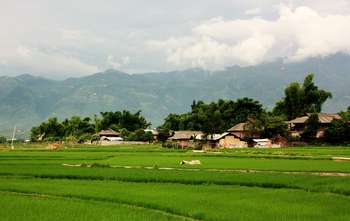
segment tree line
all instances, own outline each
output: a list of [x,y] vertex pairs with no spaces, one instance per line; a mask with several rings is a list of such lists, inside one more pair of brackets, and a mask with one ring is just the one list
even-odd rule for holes
[[[202,101],[194,101],[191,107],[191,111],[183,114],[170,114],[165,118],[165,122],[161,127],[168,130],[200,130],[209,135],[219,133],[226,131],[231,127],[239,123],[246,122],[246,129],[253,134],[259,133],[263,137],[268,138],[281,137],[290,138],[287,121],[307,114],[311,114],[306,123],[306,128],[301,136],[301,140],[309,142],[316,140],[316,133],[320,126],[318,120],[317,113],[321,113],[323,104],[332,97],[331,92],[319,88],[314,82],[314,75],[310,73],[306,75],[303,83],[295,82],[288,85],[284,91],[284,97],[278,101],[272,111],[267,111],[260,102],[249,98],[242,98],[235,101],[221,99],[216,102],[206,103]],[[332,143],[341,143],[350,142],[350,127],[348,122],[350,119],[350,106],[347,111],[341,112],[342,119],[333,121],[331,125],[325,132],[324,141]],[[249,134],[246,139],[250,139]]]
[[99,116],[95,115],[94,118],[87,117],[83,118],[76,116],[60,121],[56,118],[50,118],[45,122],[41,123],[39,126],[31,128],[31,141],[58,141],[63,140],[75,142],[84,142],[88,140],[95,140],[99,139],[97,133],[105,129],[112,129],[116,131],[120,131],[125,140],[149,140],[151,136],[144,132],[143,128],[147,128],[150,124],[141,114],[141,110],[134,113],[124,110],[125,111],[107,112],[101,112]]
[[[164,120],[164,123],[159,127],[160,135],[160,140],[165,140],[169,135],[168,131],[187,130],[198,130],[210,135],[224,132],[233,126],[239,123],[245,122],[248,130],[254,134],[258,133],[263,137],[269,138],[280,137],[289,138],[289,133],[287,121],[311,113],[311,115],[306,123],[306,128],[301,138],[305,141],[314,141],[319,125],[317,114],[321,112],[323,104],[332,97],[331,92],[319,88],[314,82],[314,74],[307,74],[303,82],[304,83],[294,82],[288,85],[284,91],[284,97],[278,101],[272,111],[267,111],[259,101],[249,98],[242,98],[235,100],[237,101],[220,99],[215,102],[206,103],[202,101],[193,101],[190,112],[181,114],[170,113]],[[67,140],[81,142],[88,140],[98,139],[97,133],[101,130],[110,128],[121,133],[121,136],[126,140],[152,140],[152,134],[143,132],[151,124],[141,115],[141,110],[134,113],[124,110],[125,111],[107,112],[102,112],[92,118],[75,116],[60,122],[57,118],[51,118],[37,126],[31,129],[31,141],[46,140],[46,141]],[[350,142],[350,127],[348,121],[350,121],[350,108],[340,113],[343,119],[333,121],[325,132],[324,140],[331,143],[343,143]]]

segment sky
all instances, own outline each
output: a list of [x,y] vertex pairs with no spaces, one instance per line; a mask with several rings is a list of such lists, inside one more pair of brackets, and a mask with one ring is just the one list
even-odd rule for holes
[[350,0],[247,0],[243,1],[225,0],[152,0],[147,1],[133,0],[124,1],[118,0],[0,0],[0,75],[14,76],[26,73],[50,78],[61,79],[88,75],[108,69],[115,69],[130,73],[162,72],[192,68],[202,68],[210,70],[220,70],[233,65],[247,66],[271,61],[277,58],[282,58],[287,62],[299,61],[310,57],[327,56],[339,52],[350,53]]

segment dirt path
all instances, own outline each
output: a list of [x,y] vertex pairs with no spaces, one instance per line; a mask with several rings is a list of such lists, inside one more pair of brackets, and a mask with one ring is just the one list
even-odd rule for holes
[[[165,167],[160,167],[138,166],[127,166],[113,165],[108,166],[111,168],[138,169],[160,170],[166,170],[187,171],[201,171],[220,172],[253,173],[265,173],[286,174],[296,175],[317,176],[339,177],[350,177],[350,173],[332,172],[317,172],[295,171],[284,171],[266,170],[244,169],[211,169],[191,168],[187,168]],[[62,164],[62,166],[71,167],[86,167],[91,168],[92,166],[91,165],[73,164]]]

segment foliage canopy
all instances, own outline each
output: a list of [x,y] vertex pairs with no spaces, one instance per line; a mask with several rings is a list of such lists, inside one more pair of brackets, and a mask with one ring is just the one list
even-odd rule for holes
[[277,115],[284,115],[289,120],[305,115],[307,113],[318,113],[322,111],[322,106],[326,101],[327,99],[332,98],[332,94],[330,92],[318,88],[313,81],[314,75],[310,73],[306,76],[302,85],[300,83],[296,82],[291,83],[285,90],[285,97],[281,100],[276,103],[276,106],[273,111]]

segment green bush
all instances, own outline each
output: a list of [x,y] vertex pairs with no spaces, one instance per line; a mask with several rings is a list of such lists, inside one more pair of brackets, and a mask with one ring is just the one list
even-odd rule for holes
[[0,144],[5,144],[7,141],[6,137],[2,136],[0,136]]
[[73,143],[77,143],[78,141],[78,139],[74,136],[71,135],[71,136],[66,137],[65,140],[66,142]]
[[78,143],[83,143],[87,141],[91,141],[92,140],[92,136],[89,134],[85,134],[81,135],[78,139]]
[[63,139],[60,137],[48,137],[43,140],[46,142],[60,141]]
[[332,124],[325,130],[325,133],[324,140],[330,143],[337,144],[350,143],[350,125],[344,120],[334,120],[330,123]]
[[120,131],[121,136],[124,140],[125,139],[130,135],[130,130],[129,132],[126,128],[122,128]]

